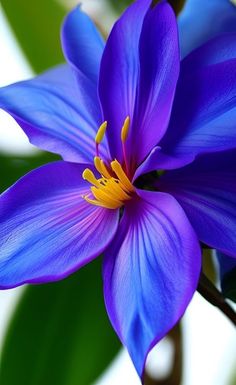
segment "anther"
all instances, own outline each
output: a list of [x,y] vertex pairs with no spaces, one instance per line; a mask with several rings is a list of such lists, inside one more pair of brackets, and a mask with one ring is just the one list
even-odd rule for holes
[[100,144],[103,139],[104,136],[106,131],[107,125],[107,121],[104,121],[100,126],[97,132],[95,139],[96,144]]
[[121,141],[124,143],[126,140],[128,135],[130,124],[130,118],[131,117],[127,116],[124,122],[123,126],[121,130]]
[[83,172],[82,176],[84,180],[85,180],[97,187],[99,187],[99,183],[98,181],[91,170],[87,168],[83,171]]
[[100,158],[96,156],[95,158],[94,156],[94,164],[98,172],[102,175],[107,178],[111,178],[111,176],[107,169],[107,168],[104,163]]
[[131,191],[135,191],[134,187],[127,176],[123,170],[121,165],[120,164],[117,160],[115,160],[111,162],[111,167],[112,169],[115,173],[120,181],[128,191],[133,192]]

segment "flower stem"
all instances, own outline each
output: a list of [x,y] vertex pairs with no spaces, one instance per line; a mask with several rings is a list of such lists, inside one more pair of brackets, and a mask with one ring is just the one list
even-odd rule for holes
[[197,291],[209,302],[220,309],[236,327],[236,314],[233,309],[226,301],[223,295],[222,294],[212,283],[206,276],[204,273],[201,273]]

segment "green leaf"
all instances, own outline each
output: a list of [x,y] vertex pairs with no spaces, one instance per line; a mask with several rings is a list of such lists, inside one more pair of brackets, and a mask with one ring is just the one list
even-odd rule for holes
[[169,2],[173,8],[176,14],[177,15],[178,15],[184,6],[186,0],[169,0]]
[[[230,383],[230,385],[236,385],[236,374],[235,372]],[[235,364],[236,364],[236,363],[235,362]],[[235,366],[236,368],[236,365]]]
[[100,268],[100,260],[96,260],[72,276],[61,282],[38,286],[31,286],[27,288],[10,324],[3,349],[0,376],[0,385],[17,385],[21,384],[28,385],[90,385],[104,370],[119,350],[120,344],[109,322],[103,305],[102,284]]
[[[119,0],[121,1],[113,0],[109,0],[110,4],[112,5],[114,9],[120,13],[122,11],[128,6],[132,3],[132,0]],[[169,2],[173,8],[176,14],[180,14],[179,13],[182,9],[184,5],[186,0],[169,0]],[[153,4],[155,4],[159,2],[161,0],[153,0]]]
[[231,300],[236,303],[236,267],[229,272],[225,274],[222,280],[221,284],[222,292],[225,298],[227,298]]
[[0,153],[0,176],[1,174],[0,183],[0,192],[4,191],[7,188],[12,184],[18,179],[33,169],[38,167],[44,164],[60,159],[60,157],[56,155],[50,153],[44,152],[38,152],[33,155],[18,156],[14,155],[10,156]]
[[213,250],[205,247],[203,245],[202,254],[202,269],[204,273],[213,284],[215,284],[217,280],[217,276],[216,269],[214,261],[213,252]]
[[108,1],[114,9],[120,13],[121,12],[132,3],[132,0],[119,0],[121,1],[113,0],[108,0]]
[[36,0],[32,1],[26,0],[1,0],[1,4],[20,45],[33,68],[36,72],[40,72],[63,61],[64,61],[60,45],[60,26],[66,11],[56,0]]

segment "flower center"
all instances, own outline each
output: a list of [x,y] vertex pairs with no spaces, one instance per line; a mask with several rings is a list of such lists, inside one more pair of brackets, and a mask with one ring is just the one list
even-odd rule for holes
[[[135,189],[122,166],[116,159],[111,162],[110,165],[106,165],[104,161],[99,157],[99,145],[104,137],[107,126],[107,122],[104,122],[99,128],[95,139],[96,147],[96,155],[94,158],[94,166],[101,176],[98,180],[90,169],[86,168],[83,173],[83,179],[87,180],[92,186],[90,189],[92,196],[88,195],[82,197],[89,203],[111,209],[116,209],[122,207],[126,201],[131,199]],[[127,138],[130,124],[130,119],[127,117],[121,130],[121,138],[125,165],[127,169],[125,142]]]

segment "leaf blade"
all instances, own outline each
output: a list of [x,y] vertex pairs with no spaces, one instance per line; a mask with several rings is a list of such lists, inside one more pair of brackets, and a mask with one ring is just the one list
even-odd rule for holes
[[96,260],[69,278],[60,282],[39,286],[31,286],[27,288],[11,322],[5,341],[1,362],[0,377],[2,385],[17,385],[21,383],[25,385],[55,384],[60,385],[89,385],[99,376],[119,350],[120,345],[110,325],[104,309],[102,294],[102,286],[100,270],[100,261]]
[[37,73],[64,61],[60,45],[60,27],[66,11],[63,7],[54,0],[38,0],[30,2],[27,0],[2,0],[1,5],[21,47],[26,55],[32,67]]

